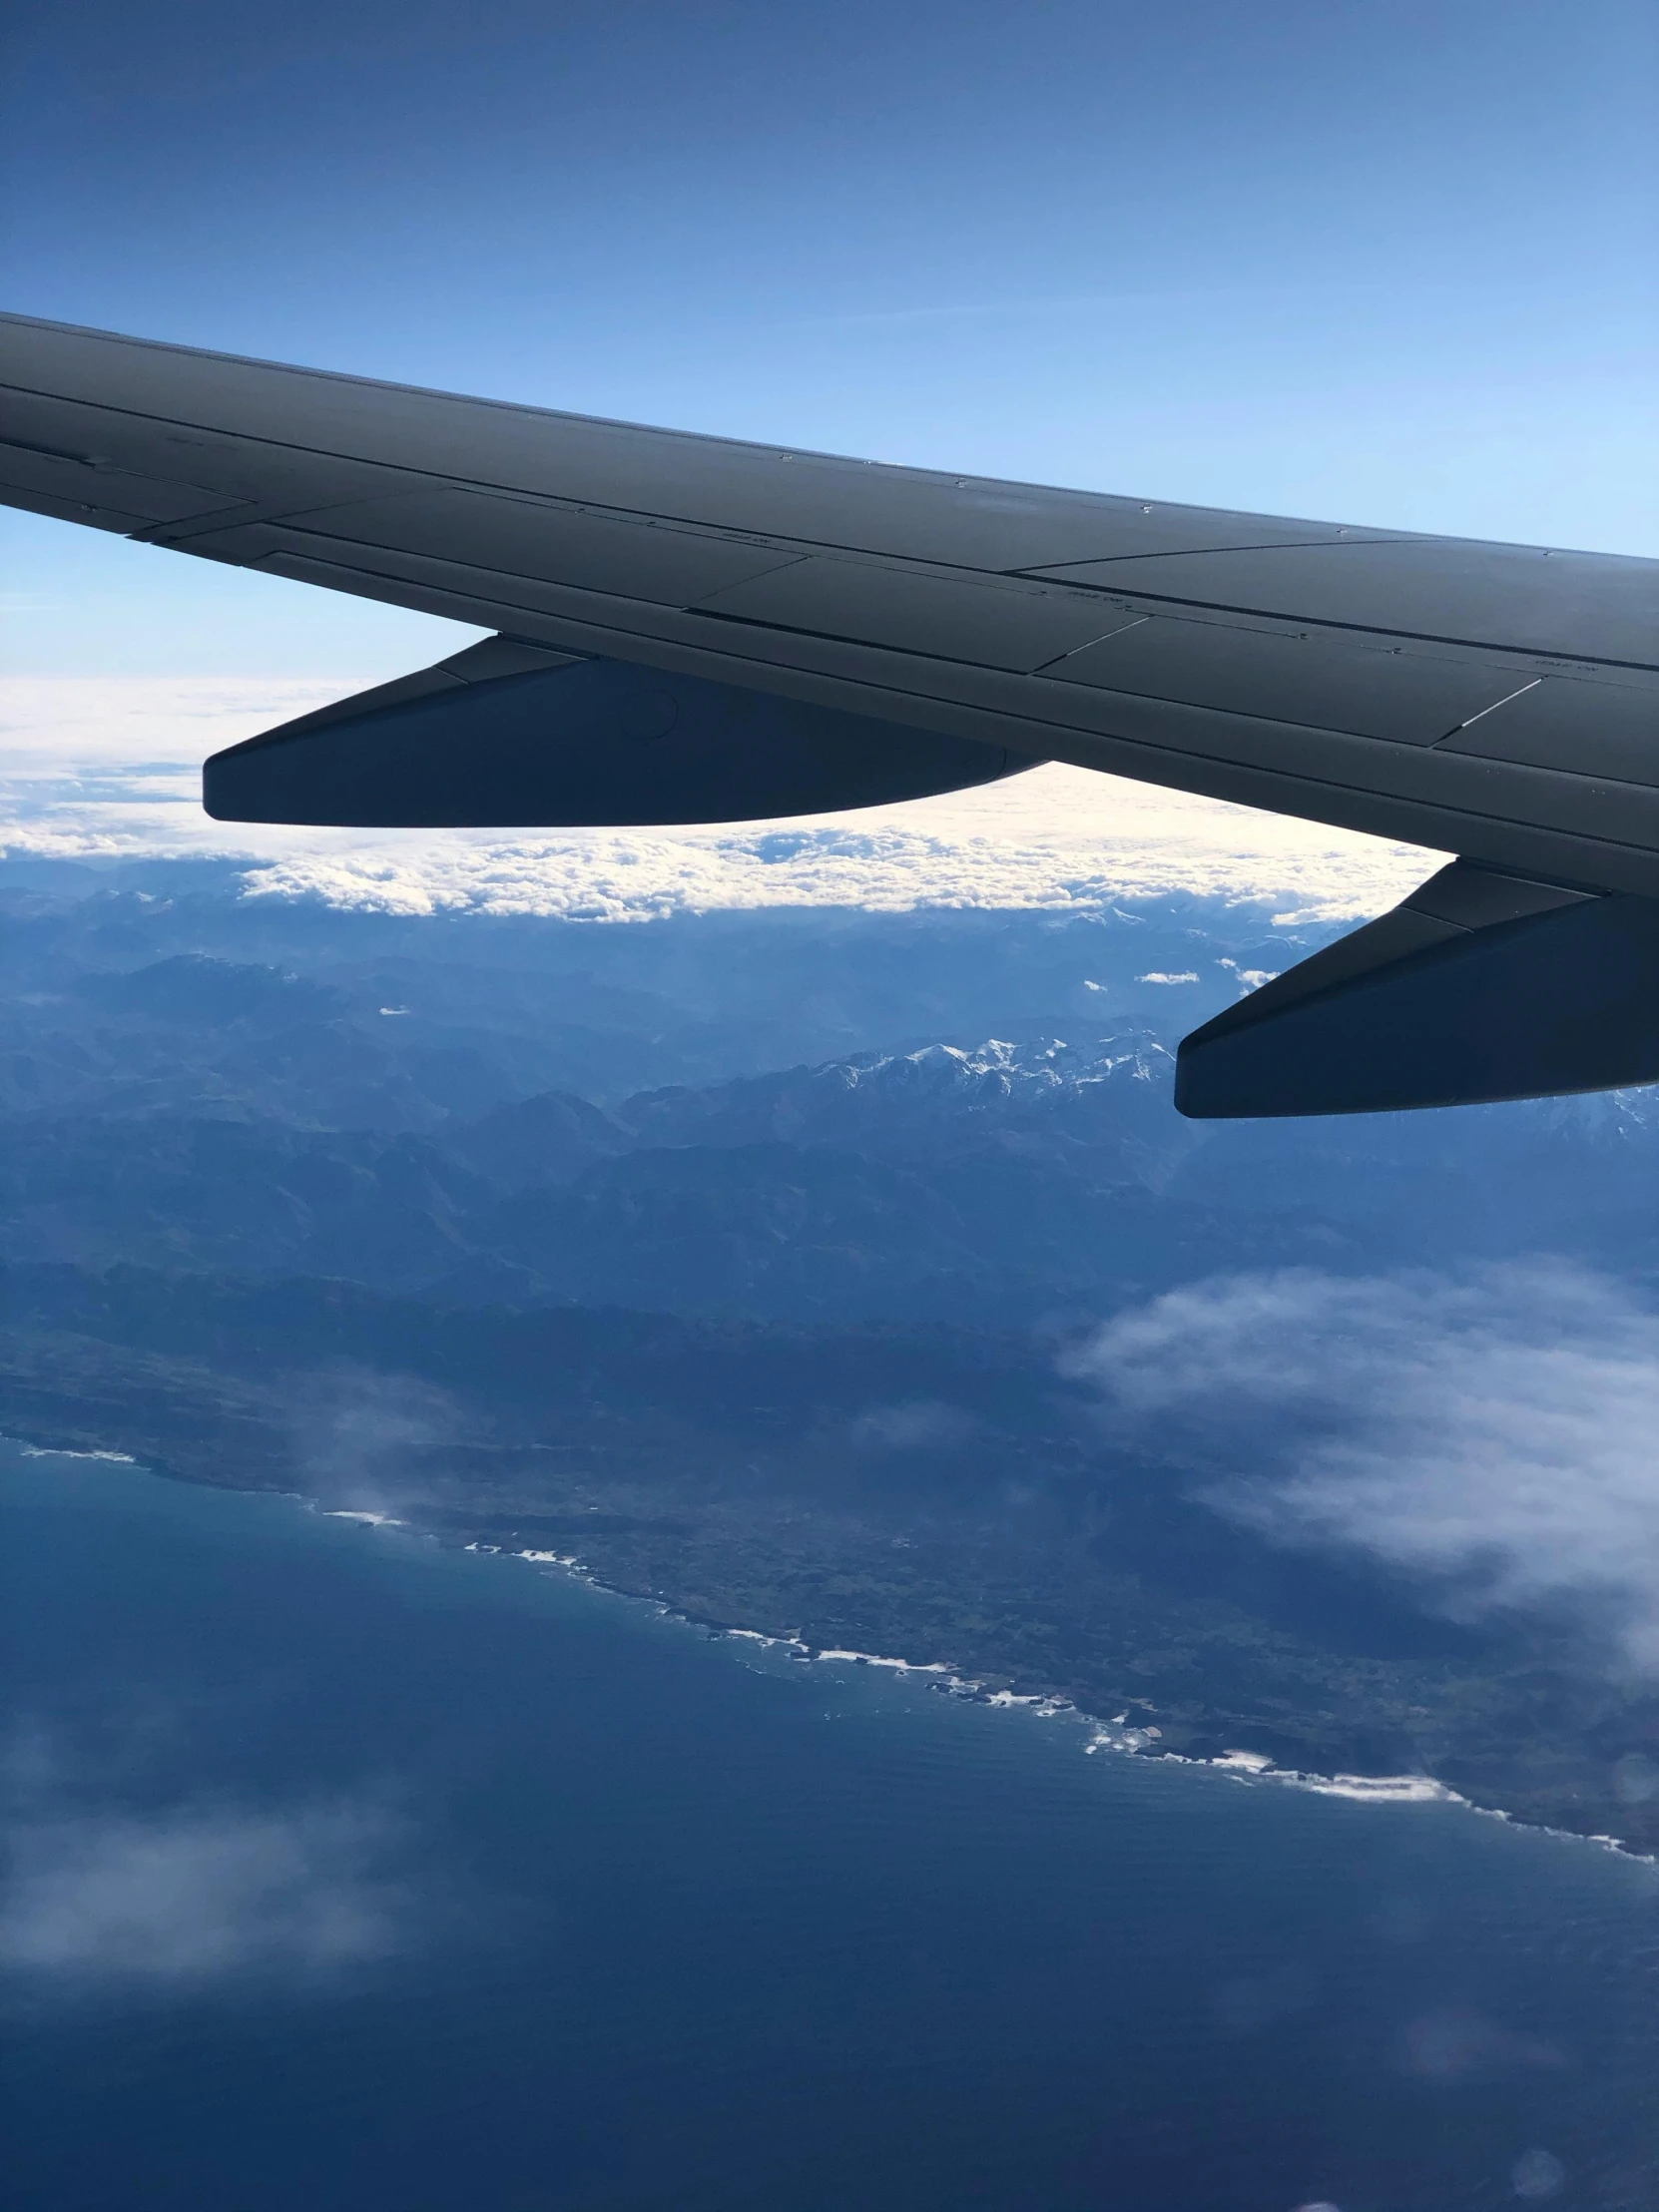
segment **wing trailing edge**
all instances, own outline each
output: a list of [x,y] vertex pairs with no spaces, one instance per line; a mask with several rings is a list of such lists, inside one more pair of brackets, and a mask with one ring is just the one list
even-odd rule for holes
[[1586,1092],[1659,1081],[1659,900],[1623,893],[1600,893],[1519,877],[1460,860],[1442,869],[1398,907],[1299,964],[1187,1037],[1179,1051],[1175,1097],[1179,1110],[1192,1118],[1252,1118],[1371,1112]]
[[574,828],[691,825],[817,814],[909,800],[985,784],[1036,765],[1030,755],[704,679],[567,654],[498,636],[423,671],[300,718],[210,758],[204,768],[205,811],[220,820],[352,827]]

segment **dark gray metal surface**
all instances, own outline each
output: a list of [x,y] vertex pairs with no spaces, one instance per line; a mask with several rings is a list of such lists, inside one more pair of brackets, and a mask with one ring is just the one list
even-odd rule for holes
[[1596,1090],[1659,1081],[1659,901],[1619,894],[1585,894],[1456,863],[1442,870],[1400,906],[1277,978],[1184,1040],[1178,1057],[1176,1104],[1197,1118],[1246,1118],[1412,1109]]
[[1144,617],[1046,672],[1064,681],[1407,745],[1431,746],[1538,678],[1524,666],[1461,661],[1373,644],[1333,642],[1328,633],[1274,634],[1261,629],[1162,616]]
[[626,664],[535,654],[498,638],[425,672],[323,710],[215,756],[205,765],[204,802],[219,819],[372,827],[638,826],[748,820],[896,802],[987,783],[1035,765],[1004,750]]
[[[1528,945],[1637,945],[1659,888],[1659,562],[1461,541],[950,476],[559,414],[0,316],[0,500],[182,550],[502,631],[496,652],[552,655],[537,673],[446,666],[220,758],[209,781],[216,808],[354,822],[682,821],[847,806],[976,782],[1014,762],[1054,759],[1439,848],[1513,877],[1626,895],[1589,918],[1526,922]],[[624,709],[646,696],[671,700],[685,750],[642,772]],[[1645,1065],[1630,1024],[1584,1066]],[[1443,956],[1472,975],[1467,946]]]
[[412,554],[499,575],[572,585],[619,597],[681,607],[797,560],[791,553],[637,519],[602,516],[460,489],[436,488],[382,500],[349,504],[289,518],[288,529],[348,555],[388,551]]
[[1569,675],[1553,672],[1447,736],[1438,748],[1446,754],[1527,765],[1602,782],[1652,788],[1659,785],[1659,681],[1619,670],[1612,678],[1588,671]]
[[918,574],[871,561],[856,562],[840,557],[796,561],[698,601],[697,611],[748,624],[878,646],[978,667],[1030,673],[1133,619],[1083,595],[1000,579]]
[[1059,580],[1219,609],[1441,642],[1644,667],[1659,665],[1659,619],[1652,562],[1606,555],[1433,538],[1367,542],[1356,532],[1339,544],[1288,546],[1070,564],[1042,571]]
[[[496,628],[546,646],[748,688],[877,721],[1122,773],[1587,883],[1659,895],[1659,563],[1422,538],[903,470],[452,397],[15,319],[0,321],[0,489],[12,501],[190,551]],[[1471,719],[1538,676],[1550,689]],[[1630,678],[1620,689],[1556,682],[1574,676]]]

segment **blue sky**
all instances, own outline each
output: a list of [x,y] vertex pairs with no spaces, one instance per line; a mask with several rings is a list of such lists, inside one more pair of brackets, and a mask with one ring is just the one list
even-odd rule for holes
[[[1659,21],[1647,0],[1418,0],[1001,4],[844,0],[832,8],[669,0],[255,5],[12,1],[0,59],[0,295],[20,311],[533,402],[962,469],[1369,522],[1658,554]],[[0,533],[17,667],[48,674],[375,676],[436,657],[445,627],[22,517]]]

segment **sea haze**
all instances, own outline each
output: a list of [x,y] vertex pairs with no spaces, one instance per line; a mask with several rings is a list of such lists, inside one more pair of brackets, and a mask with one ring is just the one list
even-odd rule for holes
[[954,1701],[913,1677],[722,1639],[559,1574],[259,1498],[164,1482],[131,1466],[7,1450],[4,1469],[11,1882],[0,1915],[8,1977],[8,2201],[44,2208],[528,2207],[1095,2207],[1487,2206],[1529,2197],[1612,2207],[1652,2202],[1654,1868],[1434,1803],[1377,1807],[1100,1753],[1078,1719]]

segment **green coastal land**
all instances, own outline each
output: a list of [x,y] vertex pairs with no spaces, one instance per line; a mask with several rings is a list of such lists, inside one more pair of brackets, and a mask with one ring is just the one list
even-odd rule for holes
[[1659,1697],[1621,1682],[1576,1626],[1524,1618],[1453,1622],[1424,1609],[1421,1594],[1365,1567],[1272,1546],[1188,1497],[1181,1468],[1115,1442],[1092,1404],[1029,1340],[960,1330],[876,1326],[813,1330],[597,1310],[444,1309],[319,1279],[255,1286],[121,1268],[99,1278],[64,1268],[23,1272],[7,1288],[14,1323],[0,1366],[0,1427],[44,1446],[118,1451],[191,1482],[300,1492],[334,1509],[392,1514],[451,1544],[546,1552],[705,1623],[945,1667],[987,1691],[1059,1697],[1144,1735],[1147,1750],[1206,1760],[1242,1750],[1313,1775],[1421,1776],[1525,1821],[1659,1850]]

